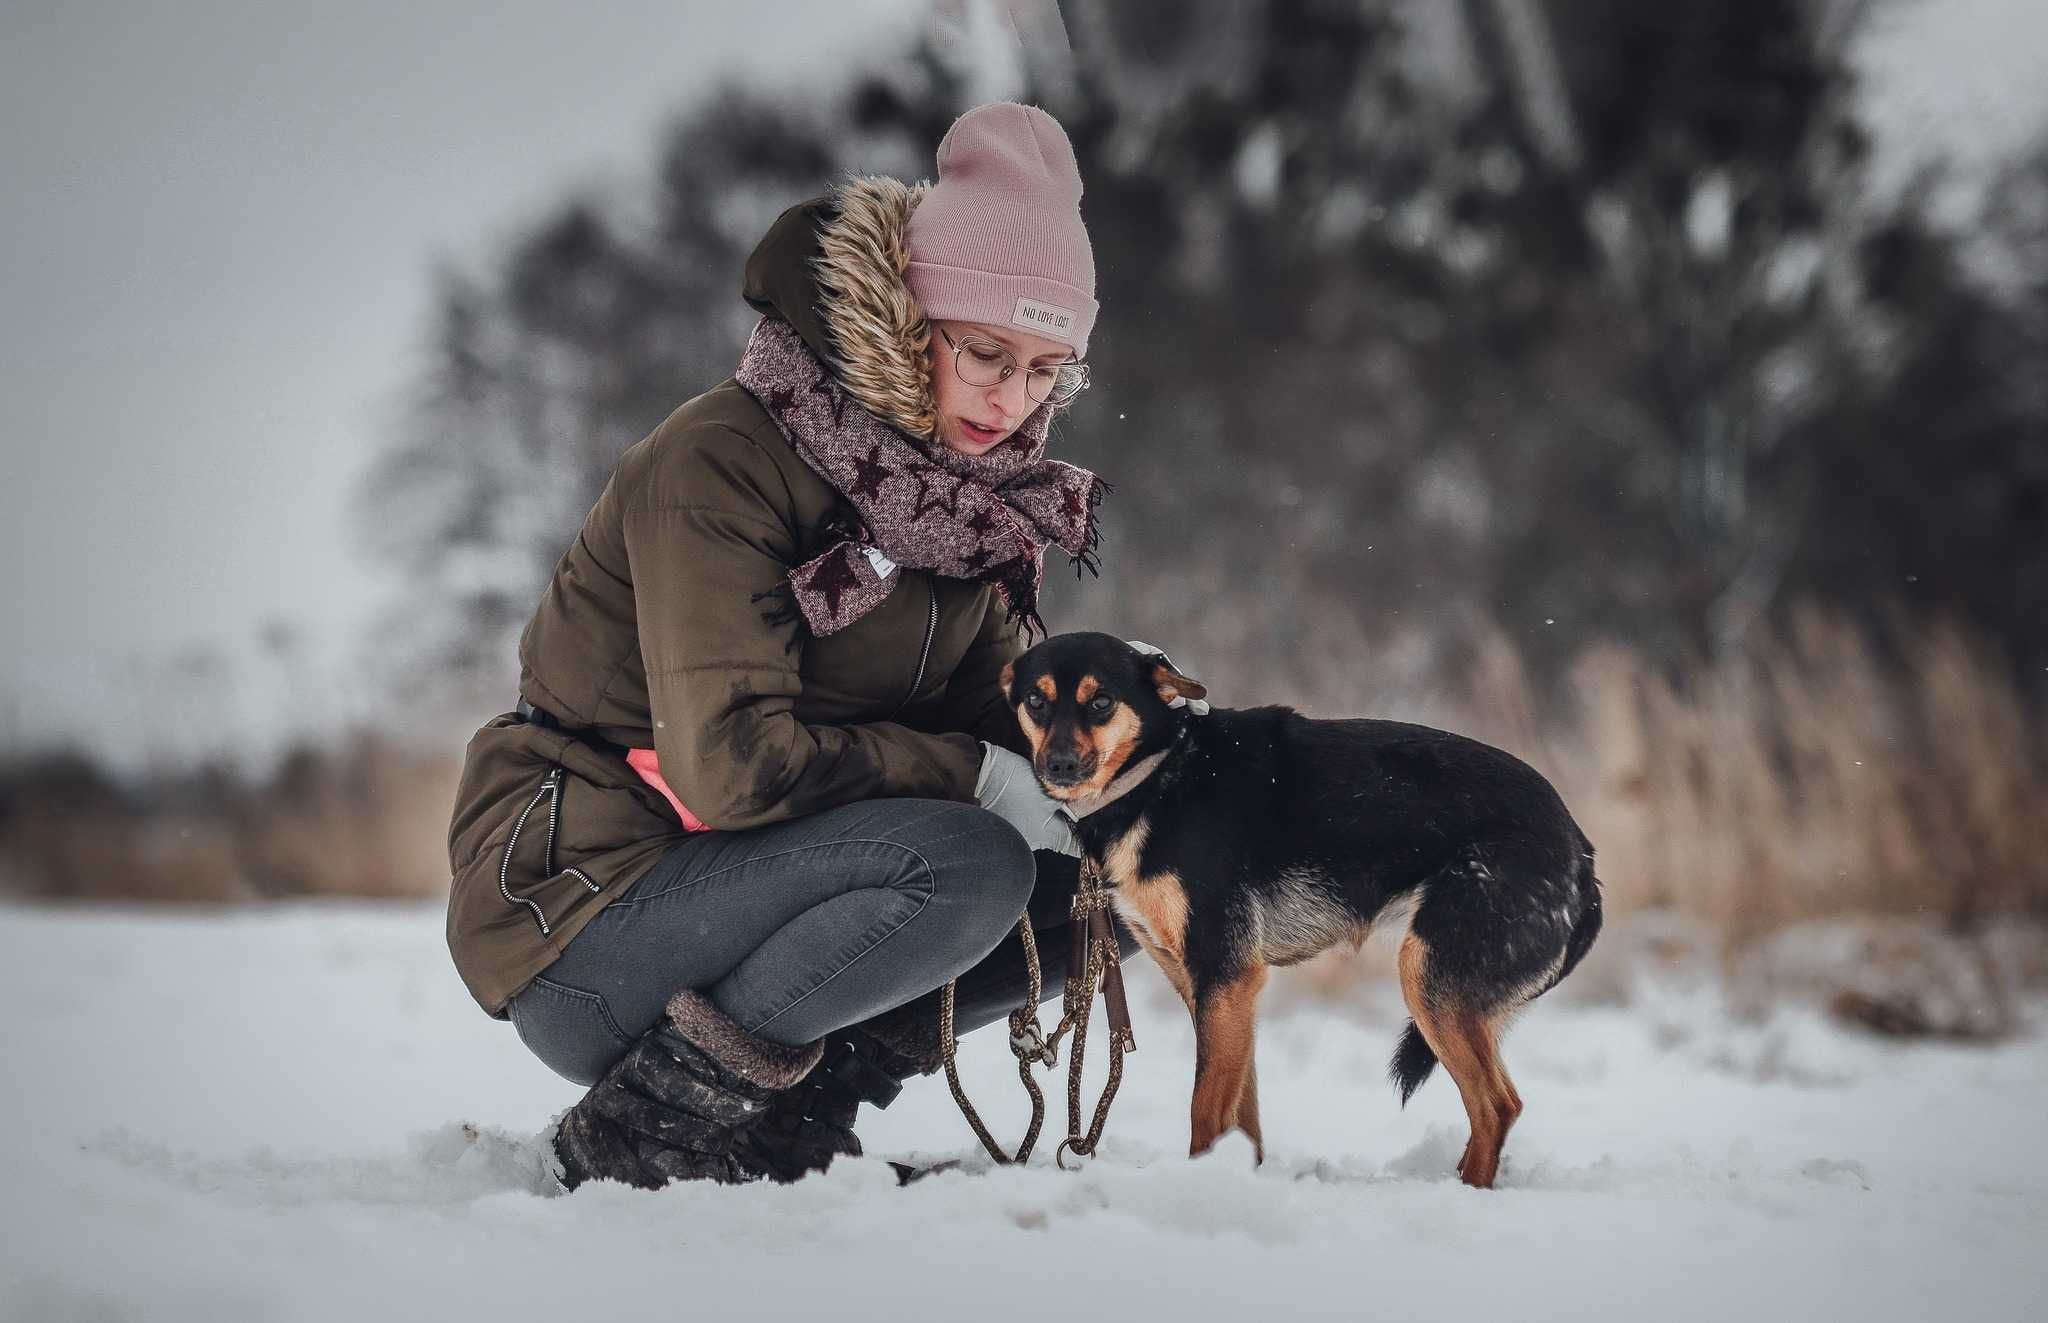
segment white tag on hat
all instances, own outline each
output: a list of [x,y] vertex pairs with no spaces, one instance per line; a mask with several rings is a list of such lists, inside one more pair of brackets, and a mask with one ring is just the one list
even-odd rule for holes
[[861,549],[880,579],[886,579],[897,570],[897,565],[876,546],[866,546]]
[[1075,310],[1039,301],[1026,296],[1018,296],[1013,312],[1012,324],[1037,332],[1070,341],[1077,314]]

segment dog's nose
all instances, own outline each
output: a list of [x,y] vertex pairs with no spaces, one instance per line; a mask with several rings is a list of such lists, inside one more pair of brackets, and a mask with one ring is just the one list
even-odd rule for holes
[[1070,783],[1079,779],[1080,773],[1080,760],[1077,755],[1070,753],[1052,753],[1046,759],[1045,768],[1048,778],[1060,783]]

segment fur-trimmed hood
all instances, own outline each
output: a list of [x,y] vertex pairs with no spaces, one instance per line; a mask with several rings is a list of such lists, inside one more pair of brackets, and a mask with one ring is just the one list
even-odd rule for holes
[[829,366],[851,395],[872,414],[915,439],[930,440],[936,433],[936,411],[926,367],[930,326],[905,281],[908,222],[930,184],[908,185],[887,177],[864,176],[849,179],[825,195],[791,207],[778,218],[747,261],[743,294],[752,307],[790,322],[813,353]]

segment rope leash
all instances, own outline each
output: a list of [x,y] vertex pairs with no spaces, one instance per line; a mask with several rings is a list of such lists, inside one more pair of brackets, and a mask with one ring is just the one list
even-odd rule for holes
[[[954,1032],[956,982],[948,982],[940,997],[940,1035],[944,1065],[952,1096],[985,1149],[999,1166],[1025,1163],[1042,1130],[1045,1097],[1032,1073],[1033,1063],[1056,1067],[1059,1041],[1071,1031],[1074,1035],[1068,1067],[1068,1132],[1056,1151],[1056,1161],[1064,1170],[1066,1153],[1087,1156],[1094,1154],[1122,1077],[1124,1055],[1136,1050],[1117,946],[1108,910],[1111,895],[1094,860],[1084,858],[1070,912],[1077,938],[1072,942],[1061,1019],[1049,1038],[1043,1034],[1037,1010],[1042,992],[1042,969],[1028,914],[1020,919],[1017,931],[1025,953],[1028,987],[1026,1003],[1008,1016],[1010,1047],[1018,1062],[1019,1076],[1031,1102],[1031,1120],[1014,1155],[1006,1153],[993,1137],[961,1086],[956,1061],[958,1042]],[[1083,1060],[1092,1007],[1098,987],[1104,995],[1110,1027],[1109,1073],[1086,1134],[1081,1130]]]

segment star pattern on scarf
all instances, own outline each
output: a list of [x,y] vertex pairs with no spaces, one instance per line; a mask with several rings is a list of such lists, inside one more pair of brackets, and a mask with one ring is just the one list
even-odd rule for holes
[[880,499],[881,484],[888,478],[894,475],[894,470],[880,462],[881,447],[878,443],[870,446],[868,453],[865,457],[854,455],[852,461],[856,470],[855,481],[846,493],[849,498],[858,499],[864,496]]
[[831,410],[833,425],[837,427],[842,425],[842,417],[848,397],[847,392],[837,389],[829,374],[820,376],[810,387],[806,394],[823,395]]
[[[913,499],[912,518],[917,519],[935,511],[943,511],[949,516],[958,518],[958,505],[963,485],[959,479],[937,474],[938,482],[933,481],[934,475],[916,474],[918,489]],[[943,497],[937,495],[941,483],[951,482],[951,492]]]
[[841,595],[859,586],[858,577],[847,556],[842,554],[827,556],[816,565],[803,585],[806,592],[823,595],[829,616],[836,620],[839,614]]
[[[807,348],[788,323],[765,317],[756,327],[734,376],[762,405],[800,457],[845,498],[844,519],[822,519],[817,540],[831,550],[786,572],[796,614],[813,635],[829,635],[855,621],[889,595],[895,575],[874,580],[861,562],[879,541],[870,528],[894,540],[936,575],[971,578],[995,587],[1029,632],[1044,632],[1037,608],[1044,551],[1051,542],[1092,557],[1098,480],[1084,470],[1045,461],[1043,417],[1019,430],[1017,453],[992,452],[962,473],[865,408]],[[821,395],[827,408],[812,407],[811,397]]]

